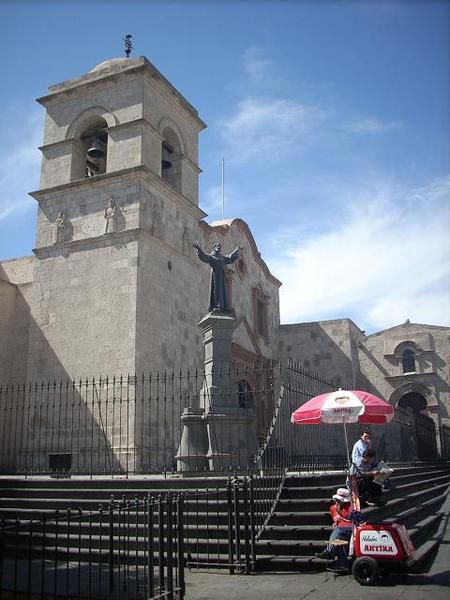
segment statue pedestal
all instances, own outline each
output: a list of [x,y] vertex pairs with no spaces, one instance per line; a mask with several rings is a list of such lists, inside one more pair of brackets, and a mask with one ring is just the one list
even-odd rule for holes
[[201,404],[204,410],[208,441],[207,459],[210,470],[218,471],[245,468],[256,449],[256,440],[254,411],[240,406],[237,384],[236,371],[232,363],[232,335],[236,325],[236,320],[234,316],[228,313],[218,313],[212,312],[205,316],[198,325],[203,329],[205,354],[205,379],[201,394]]
[[179,449],[176,456],[177,464],[178,471],[203,471],[207,469],[207,462],[206,455],[208,447],[208,441],[203,409],[195,409],[188,407],[184,411],[181,417],[182,431],[182,436]]
[[226,411],[214,412],[209,411],[205,415],[205,420],[207,425],[208,443],[207,459],[210,470],[219,471],[231,471],[245,469],[252,460],[257,450],[257,445],[254,412],[238,409]]
[[236,318],[228,313],[210,312],[198,323],[203,332],[204,354],[204,381],[200,396],[200,404],[198,408],[186,409],[182,417],[183,429],[181,444],[177,455],[178,469],[182,471],[194,471],[206,468],[216,471],[233,470],[246,467],[257,449],[254,410],[240,405],[235,369],[232,364],[232,333],[236,326]]

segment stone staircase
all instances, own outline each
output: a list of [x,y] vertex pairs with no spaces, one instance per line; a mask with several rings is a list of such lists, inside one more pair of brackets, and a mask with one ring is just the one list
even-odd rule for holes
[[[258,541],[258,551],[257,569],[268,571],[312,571],[323,570],[326,566],[326,561],[314,557],[315,553],[323,549],[331,530],[331,522],[328,510],[337,487],[345,486],[345,476],[341,472],[319,476],[288,476],[275,509],[266,527]],[[406,467],[396,469],[391,479],[391,488],[384,496],[387,505],[380,507],[371,507],[363,509],[363,514],[366,520],[373,523],[386,522],[397,522],[405,525],[416,548],[416,563],[418,569],[434,549],[439,540],[434,537],[443,516],[440,510],[450,490],[450,465]]]
[[[0,517],[8,522],[14,519],[40,519],[44,515],[51,520],[57,509],[88,512],[97,510],[100,504],[106,505],[110,498],[133,500],[150,492],[154,494],[177,493],[188,490],[195,492],[207,489],[215,491],[207,503],[200,493],[186,502],[186,550],[194,562],[203,563],[213,561],[215,565],[226,564],[228,555],[228,526],[227,479],[222,477],[202,478],[157,477],[122,479],[99,478],[90,480],[74,477],[70,479],[24,478],[2,477],[0,481]],[[316,571],[325,569],[325,561],[315,558],[314,553],[322,549],[330,533],[330,519],[328,511],[333,493],[345,483],[345,475],[342,471],[326,474],[302,475],[288,475],[275,508],[263,532],[256,542],[256,570],[288,571]],[[419,562],[429,555],[437,542],[434,538],[442,517],[441,507],[449,491],[450,479],[450,464],[397,468],[391,478],[392,488],[386,495],[386,506],[363,509],[364,517],[372,522],[393,521],[404,523],[417,549]],[[87,524],[79,538],[81,545],[88,544],[91,552],[106,539],[102,529],[107,529],[107,523],[91,523],[90,531]],[[88,554],[87,548],[73,550],[79,560],[83,553]],[[262,509],[257,503],[256,510]]]

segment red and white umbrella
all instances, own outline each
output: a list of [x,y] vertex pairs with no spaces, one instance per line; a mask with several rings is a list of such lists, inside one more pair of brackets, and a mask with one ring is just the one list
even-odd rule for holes
[[344,423],[345,439],[348,453],[348,441],[345,425],[349,423],[376,424],[388,423],[394,417],[394,410],[392,406],[380,398],[367,392],[359,390],[348,391],[339,389],[338,391],[326,393],[312,398],[291,414],[291,422],[295,424],[315,424],[326,423],[335,424]]

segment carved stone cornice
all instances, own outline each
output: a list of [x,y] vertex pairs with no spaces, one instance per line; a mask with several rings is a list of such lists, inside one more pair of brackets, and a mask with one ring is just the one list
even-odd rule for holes
[[63,254],[68,254],[85,250],[87,245],[91,249],[110,246],[118,243],[123,244],[136,240],[141,231],[140,227],[117,232],[113,232],[87,238],[77,239],[32,249],[32,251],[38,259],[44,259]]

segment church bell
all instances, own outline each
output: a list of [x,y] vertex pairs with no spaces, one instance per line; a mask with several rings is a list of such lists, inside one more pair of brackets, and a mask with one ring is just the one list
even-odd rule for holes
[[162,157],[161,166],[162,170],[165,170],[171,168],[172,164],[172,160],[169,160],[169,155],[173,153],[173,147],[165,141],[164,141],[162,145]]
[[102,147],[101,143],[97,137],[93,142],[91,147],[87,150],[87,156],[91,158],[95,158],[98,159],[104,157],[104,151]]

